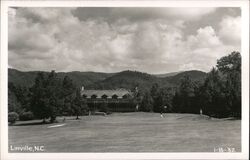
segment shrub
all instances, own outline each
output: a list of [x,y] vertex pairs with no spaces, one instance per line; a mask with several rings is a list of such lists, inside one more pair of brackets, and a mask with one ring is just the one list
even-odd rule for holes
[[14,124],[18,118],[18,114],[15,112],[9,112],[8,115],[8,122],[10,122],[10,124]]
[[23,113],[19,115],[19,120],[23,121],[32,120],[34,119],[34,116],[32,112],[28,111],[29,112],[23,112]]
[[100,111],[103,112],[108,113],[106,114],[110,113],[110,110],[107,104],[105,103],[100,106]]

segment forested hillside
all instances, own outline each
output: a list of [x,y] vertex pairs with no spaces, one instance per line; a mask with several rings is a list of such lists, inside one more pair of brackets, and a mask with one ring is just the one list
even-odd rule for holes
[[[58,78],[59,78],[63,79],[65,76],[69,76],[73,81],[73,83],[77,86],[81,86],[83,85],[88,86],[93,84],[98,81],[101,81],[113,75],[115,73],[110,73],[92,72],[83,72],[76,71],[72,72],[58,72],[57,74]],[[38,72],[42,72],[46,75],[50,74],[48,73],[50,72],[36,71],[25,72],[14,69],[8,69],[8,82],[12,82],[13,84],[25,87],[29,87],[33,85],[35,81],[36,75],[37,77]]]
[[[188,71],[182,72],[178,74],[174,74],[174,76],[160,77],[153,75],[136,71],[124,71],[117,73],[112,73],[90,72],[81,72],[77,71],[71,72],[60,72],[56,73],[58,78],[62,79],[66,76],[70,77],[75,85],[78,87],[84,86],[88,89],[114,89],[121,88],[132,89],[136,86],[144,90],[151,87],[154,83],[158,83],[161,86],[170,87],[178,85],[180,79],[187,75],[194,81],[203,81],[207,73],[201,71],[197,71],[193,70],[194,71]],[[34,84],[36,76],[39,71],[22,72],[15,69],[8,69],[8,82],[13,84],[17,86],[28,87],[32,86]],[[47,76],[50,72],[42,72]]]

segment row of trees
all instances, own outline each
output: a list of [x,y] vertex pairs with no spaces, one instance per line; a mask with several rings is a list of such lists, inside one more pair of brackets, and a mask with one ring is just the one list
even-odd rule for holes
[[57,115],[76,115],[77,117],[88,110],[87,105],[83,103],[81,99],[80,90],[76,88],[71,79],[66,75],[63,80],[59,79],[53,70],[49,75],[45,75],[43,72],[39,72],[36,77],[34,85],[28,89],[24,87],[17,87],[11,83],[9,85],[9,101],[9,112],[16,112],[20,115],[26,114],[30,111],[33,113],[35,118],[43,119],[44,120],[50,118],[50,121],[53,122],[55,121]]
[[239,52],[232,52],[230,55],[223,57],[217,61],[217,65],[208,74],[204,81],[200,81],[196,82],[192,81],[189,76],[184,76],[174,93],[172,88],[161,88],[156,84],[154,84],[149,92],[145,92],[142,99],[141,110],[143,111],[166,112],[189,113],[198,113],[202,110],[204,114],[215,117],[226,117],[230,116],[237,117],[241,117],[241,57]]
[[151,87],[150,91],[145,91],[141,99],[140,111],[151,112],[168,112],[172,111],[173,105],[172,107],[172,103],[175,87],[167,88],[169,87],[164,88],[160,88],[158,84],[156,83]]

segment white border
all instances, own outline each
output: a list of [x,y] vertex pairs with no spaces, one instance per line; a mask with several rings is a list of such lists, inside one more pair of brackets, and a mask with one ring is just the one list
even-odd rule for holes
[[[1,84],[0,87],[1,105],[0,109],[1,121],[1,159],[6,160],[13,160],[17,159],[19,160],[48,159],[58,159],[62,160],[71,159],[110,159],[108,160],[117,159],[242,159],[249,159],[249,86],[249,1],[245,0],[238,1],[234,0],[228,1],[223,0],[211,1],[172,1],[9,1],[3,0],[1,3],[1,55],[0,59],[1,61],[0,80]],[[241,7],[242,13],[242,44],[241,48],[242,60],[242,115],[241,132],[242,152],[238,153],[222,153],[194,152],[186,153],[182,152],[168,153],[157,152],[151,153],[82,153],[8,153],[8,135],[7,112],[7,83],[8,54],[8,17],[7,13],[10,6],[27,7],[98,7],[96,6],[103,7]]]

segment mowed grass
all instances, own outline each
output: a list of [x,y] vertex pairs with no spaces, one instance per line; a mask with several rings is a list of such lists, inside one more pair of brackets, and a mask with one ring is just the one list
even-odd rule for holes
[[[59,123],[51,124],[47,124],[16,126],[9,126],[9,145],[18,146],[22,146],[26,145],[33,146],[41,145],[45,147],[45,152],[214,152],[214,148],[223,147],[228,147],[235,148],[236,152],[241,152],[241,120],[210,119],[205,116],[190,114],[164,114],[164,118],[161,118],[159,113],[149,113],[135,112],[133,113],[116,113],[106,116],[85,116],[81,117],[81,120],[73,120],[73,117],[67,117],[66,121],[62,123],[62,118],[59,117]],[[64,124],[64,126],[52,128],[47,128],[50,126]]]

